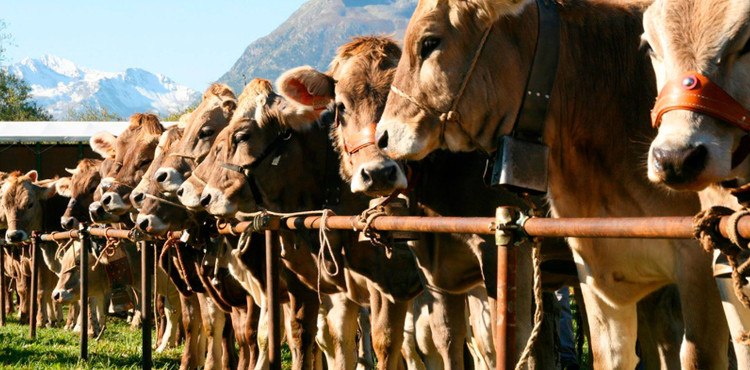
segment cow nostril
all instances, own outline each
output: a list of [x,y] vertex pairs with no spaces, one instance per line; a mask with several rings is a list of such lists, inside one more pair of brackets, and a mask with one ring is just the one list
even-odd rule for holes
[[384,170],[386,179],[390,182],[393,183],[397,180],[397,175],[396,166],[390,165],[392,166],[389,166]]
[[364,183],[370,183],[372,182],[372,178],[368,170],[364,168],[359,172],[361,172],[361,176]]
[[386,131],[384,131],[377,141],[378,148],[383,149],[387,148],[388,146],[388,132]]
[[177,191],[176,193],[178,197],[179,197],[183,196],[184,190],[181,186]]
[[708,154],[707,148],[703,145],[699,145],[690,151],[685,158],[683,162],[683,166],[687,168],[693,169],[695,171],[701,171],[705,167],[706,161]]
[[212,198],[210,194],[206,194],[201,197],[200,202],[201,206],[206,207],[210,204]]
[[52,297],[54,301],[55,300],[59,300],[60,296],[60,293],[58,292],[54,292]]
[[143,218],[138,224],[139,229],[144,230],[144,231],[148,228],[149,224],[149,219],[147,218]]
[[145,193],[137,193],[133,196],[133,200],[137,203],[140,203],[144,201],[145,197]]
[[156,178],[155,178],[157,182],[162,183],[166,181],[168,177],[168,176],[167,172],[162,172],[157,174]]
[[102,203],[108,205],[112,202],[112,196],[110,195],[106,195],[106,196],[102,198]]

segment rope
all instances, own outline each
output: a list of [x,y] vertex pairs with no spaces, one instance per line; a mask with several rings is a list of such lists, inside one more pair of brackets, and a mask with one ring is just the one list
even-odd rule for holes
[[[750,260],[746,261],[741,266],[737,266],[740,253],[747,250],[747,240],[741,238],[737,229],[738,223],[741,217],[750,213],[746,208],[736,212],[729,208],[716,206],[702,211],[694,217],[694,226],[695,236],[707,252],[711,252],[716,249],[726,256],[732,271],[731,276],[734,293],[738,299],[746,308],[750,308],[750,298],[741,290],[746,283],[744,277],[750,265]],[[724,238],[719,231],[720,219],[728,215],[728,238]],[[750,346],[750,333],[745,332],[736,337],[735,342]]]
[[[319,303],[322,303],[321,287],[322,271],[324,271],[330,276],[337,276],[341,272],[328,236],[328,231],[330,230],[327,226],[327,219],[330,214],[334,214],[332,210],[326,209],[322,211],[319,232],[318,272],[317,281],[317,290]],[[334,267],[332,271],[329,271],[325,265],[325,253],[327,249]]]
[[112,257],[115,253],[121,242],[121,239],[116,238],[107,236],[107,232],[114,229],[108,228],[105,231],[106,244],[105,247],[102,251],[97,257],[94,264],[91,268],[92,272],[98,266],[103,256]]
[[150,198],[162,203],[171,205],[178,208],[185,210],[192,213],[193,211],[181,204],[166,199],[149,193],[143,193],[144,197]]
[[541,331],[544,313],[543,306],[541,270],[540,266],[541,262],[541,239],[535,238],[532,242],[533,279],[534,281],[533,286],[534,298],[536,303],[534,315],[534,324],[533,328],[518,362],[515,367],[516,370],[521,370],[531,357],[532,351]]
[[[55,253],[54,258],[58,260],[61,260],[63,256],[72,243],[73,243],[74,239],[70,238],[64,243],[55,241],[58,246]],[[52,232],[51,234],[54,241],[54,236],[56,232]]]

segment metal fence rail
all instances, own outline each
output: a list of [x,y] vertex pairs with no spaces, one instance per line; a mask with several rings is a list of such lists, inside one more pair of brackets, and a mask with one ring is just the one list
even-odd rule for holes
[[[527,218],[515,207],[498,207],[495,217],[439,217],[383,216],[375,218],[368,227],[376,231],[400,231],[442,233],[469,233],[495,236],[498,249],[497,336],[496,345],[498,360],[497,369],[513,368],[515,314],[512,309],[515,298],[516,240],[521,237],[638,238],[669,239],[681,239],[694,238],[694,217],[603,218]],[[261,214],[252,221],[234,224],[220,223],[218,227],[220,234],[236,234],[244,232],[266,232],[266,250],[268,287],[266,293],[271,311],[269,318],[269,353],[271,360],[271,369],[280,369],[279,307],[278,286],[280,260],[277,230],[290,230],[318,229],[323,226],[328,229],[363,231],[367,226],[359,216],[327,216],[323,225],[323,216],[286,216],[274,214]],[[151,368],[151,330],[152,322],[150,304],[153,263],[149,258],[147,236],[135,230],[117,230],[106,228],[89,228],[85,229],[37,235],[32,239],[34,245],[41,241],[60,241],[72,238],[81,238],[85,240],[92,236],[129,239],[140,243],[142,253],[143,333],[143,368]],[[717,231],[726,237],[729,233],[728,228],[736,226],[737,235],[750,239],[750,216],[744,216],[734,225],[730,225],[726,216],[722,218]],[[81,281],[81,298],[83,303],[87,275],[83,273]],[[86,344],[82,337],[81,356],[87,355],[84,348]]]

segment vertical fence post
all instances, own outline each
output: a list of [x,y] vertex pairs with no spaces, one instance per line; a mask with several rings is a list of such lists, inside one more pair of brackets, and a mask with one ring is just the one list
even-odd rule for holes
[[278,244],[278,235],[270,230],[265,230],[266,246],[266,279],[267,287],[266,292],[269,312],[268,317],[269,322],[268,343],[270,370],[281,370],[280,341],[280,316],[279,293],[279,264],[280,252]]
[[6,307],[8,302],[6,302],[7,292],[7,283],[5,275],[5,258],[4,243],[0,241],[0,326],[4,326],[6,319]]
[[152,304],[151,306],[153,279],[153,254],[148,250],[149,244],[143,240],[138,242],[140,248],[141,256],[141,308],[142,330],[142,369],[149,370],[152,368],[152,350],[151,331],[153,326],[152,321]]
[[81,244],[80,251],[80,303],[81,326],[80,339],[80,360],[88,360],[89,306],[89,296],[88,292],[89,282],[89,262],[88,255],[91,249],[91,241],[88,226],[82,223],[79,229],[79,240]]
[[37,313],[40,308],[38,304],[39,257],[40,237],[36,231],[33,231],[31,241],[31,285],[29,295],[30,295],[29,330],[30,338],[35,339],[36,337]]
[[517,209],[512,207],[498,207],[496,211],[496,244],[498,248],[497,253],[497,299],[496,306],[497,314],[496,331],[497,335],[496,346],[496,362],[497,370],[513,369],[515,360],[515,334],[516,318],[515,309],[516,287],[516,262],[517,252],[514,244],[516,231],[512,228],[516,226],[519,218],[519,213]]

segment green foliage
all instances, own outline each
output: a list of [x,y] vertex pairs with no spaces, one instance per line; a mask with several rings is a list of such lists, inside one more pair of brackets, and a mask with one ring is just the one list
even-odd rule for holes
[[187,113],[189,113],[193,111],[197,108],[197,103],[190,106],[179,112],[173,113],[166,116],[160,117],[160,121],[163,122],[174,122],[179,121],[179,118],[183,115]]
[[62,120],[70,121],[74,121],[97,122],[101,121],[105,122],[110,121],[123,121],[124,119],[115,113],[109,112],[106,108],[93,106],[88,104],[83,104],[77,108],[70,108],[67,112],[65,118]]
[[[0,121],[46,121],[51,120],[51,116],[35,103],[31,101],[30,88],[23,80],[11,74],[0,66]],[[12,39],[10,34],[6,32],[6,25],[4,21],[0,19],[0,64],[4,61],[6,48]]]
[[51,116],[35,103],[31,101],[30,88],[24,81],[0,68],[0,121],[47,121],[51,120]]

